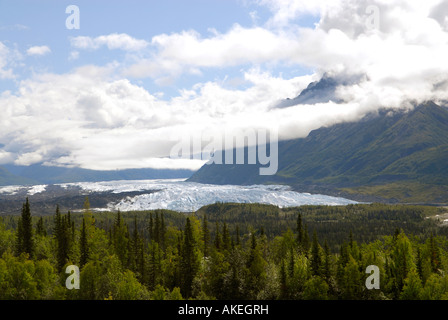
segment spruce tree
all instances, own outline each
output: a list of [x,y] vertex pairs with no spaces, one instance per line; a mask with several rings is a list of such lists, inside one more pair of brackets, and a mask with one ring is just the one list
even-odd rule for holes
[[304,252],[306,257],[308,257],[310,245],[309,236],[308,227],[306,223],[304,226],[303,244],[303,250]]
[[146,262],[146,255],[145,244],[144,240],[141,236],[139,239],[139,253],[138,251],[139,256],[137,259],[137,264],[138,262],[137,269],[138,274],[139,272],[140,277],[140,279],[139,277],[141,283],[146,284],[147,282]]
[[297,232],[297,243],[299,247],[299,249],[303,249],[304,236],[304,232],[302,218],[301,214],[300,213],[298,214],[296,230]]
[[237,224],[236,229],[236,246],[240,246],[240,236],[239,227]]
[[215,236],[214,243],[215,247],[218,251],[222,249],[222,241],[219,229],[219,225],[217,221],[216,223],[215,232]]
[[22,253],[24,252],[23,241],[23,236],[22,219],[20,216],[17,223],[16,239],[15,248],[16,255],[18,256]]
[[43,219],[43,217],[41,216],[38,221],[36,225],[36,234],[40,235],[38,236],[43,236],[43,237],[47,236],[47,234],[46,230],[44,226]]
[[156,212],[156,214],[154,224],[154,241],[159,244],[160,242],[160,222],[158,212]]
[[255,236],[255,232],[252,232],[251,235],[251,239],[249,255],[247,264],[250,266],[255,258],[255,250],[257,246],[257,241]]
[[83,217],[82,223],[82,227],[80,235],[80,265],[81,269],[88,261],[89,257],[89,249],[87,236],[86,223],[84,218]]
[[266,265],[267,263],[264,259],[261,250],[257,244],[257,240],[254,232],[252,232],[249,253],[246,264],[247,272],[245,281],[246,285],[246,297],[249,299],[255,299],[262,288],[264,287],[266,279]]
[[121,217],[121,212],[118,210],[116,219],[114,225],[112,235],[114,248],[118,258],[121,262],[123,267],[128,266],[129,262],[129,233],[127,225]]
[[150,216],[148,228],[149,236],[149,241],[153,241],[154,239],[154,225],[152,212],[150,212]]
[[71,236],[70,227],[68,224],[67,217],[62,216],[60,213],[59,206],[57,206],[54,220],[55,224],[54,229],[54,236],[56,240],[57,246],[57,263],[59,271],[61,271],[66,263],[68,259],[69,253],[69,237]]
[[284,259],[283,258],[281,262],[280,275],[280,299],[286,299],[288,294],[287,293],[287,279],[285,263]]
[[138,229],[137,218],[135,215],[134,220],[134,228],[131,241],[131,249],[129,254],[130,258],[130,269],[137,274],[139,280],[143,280],[144,270],[143,271],[144,266],[143,241],[140,235]]
[[320,251],[320,247],[318,242],[317,237],[316,231],[314,231],[311,252],[311,270],[313,275],[320,275],[320,268],[322,263],[321,258]]
[[33,234],[32,220],[29,201],[27,197],[25,202],[22,207],[22,212],[18,222],[18,228],[16,240],[16,252],[19,256],[22,253],[26,253],[31,258],[33,254],[34,245]]
[[439,268],[441,260],[440,257],[439,249],[436,243],[435,238],[433,233],[431,232],[429,240],[429,245],[430,259],[432,272],[437,273]]
[[327,240],[325,238],[324,245],[324,256],[325,258],[323,270],[323,276],[327,283],[329,282],[331,274],[331,267],[330,263],[331,256]]
[[423,279],[423,272],[422,259],[420,247],[418,245],[417,250],[416,265],[416,269],[418,274],[421,279]]
[[192,284],[197,272],[198,268],[198,262],[196,258],[195,249],[195,243],[192,229],[190,219],[186,217],[186,223],[182,248],[182,259],[181,263],[182,281],[182,286],[181,288],[183,292],[182,295],[188,298],[191,297],[192,291]]
[[208,223],[205,213],[203,217],[202,230],[203,249],[203,257],[207,257],[209,254],[209,248],[210,236],[210,232],[208,228]]
[[160,215],[160,233],[159,238],[160,242],[160,246],[163,252],[165,249],[165,243],[166,229],[166,225],[164,220],[164,216],[162,212]]
[[295,264],[294,255],[294,250],[291,246],[290,251],[288,269],[288,275],[290,279],[293,279],[294,277]]
[[[158,277],[158,271],[159,269],[157,263],[158,260],[156,256],[157,254],[158,249],[158,245],[155,241],[151,241],[149,247],[149,259],[148,264],[149,262],[148,275],[148,286],[150,290],[154,290],[156,286]],[[169,285],[174,286],[175,280]]]
[[403,288],[400,294],[399,298],[403,300],[419,300],[421,299],[422,289],[422,285],[420,277],[418,276],[418,272],[414,268],[409,271],[407,276],[405,280],[404,281]]
[[222,241],[223,249],[226,250],[230,250],[231,244],[230,240],[230,236],[227,225],[224,221],[223,225],[222,234]]
[[92,212],[90,209],[90,202],[88,196],[87,197],[86,195],[85,200],[83,207],[84,214],[83,214],[85,219],[87,236],[91,238],[92,237],[94,232],[95,232],[95,220]]

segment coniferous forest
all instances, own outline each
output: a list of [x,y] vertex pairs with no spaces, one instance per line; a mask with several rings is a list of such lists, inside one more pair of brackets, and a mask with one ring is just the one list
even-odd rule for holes
[[[131,300],[176,300],[185,299],[208,300],[328,300],[440,300],[448,298],[448,230],[441,219],[446,209],[434,207],[374,204],[363,204],[343,206],[307,206],[291,208],[279,208],[271,205],[215,203],[188,214],[164,210],[137,212],[92,212],[87,198],[82,212],[60,212],[58,206],[50,215],[32,216],[32,204],[26,199],[21,212],[0,218],[0,299],[19,300],[103,300],[108,299]],[[79,289],[66,287],[67,278],[66,267],[72,265],[79,267]],[[367,289],[366,281],[370,275],[365,269],[373,264],[379,271],[379,288]]]

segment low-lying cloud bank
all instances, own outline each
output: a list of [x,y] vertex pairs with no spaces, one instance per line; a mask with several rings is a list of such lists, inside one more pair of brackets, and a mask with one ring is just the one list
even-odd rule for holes
[[[271,18],[262,25],[247,27],[235,25],[225,33],[214,31],[208,37],[189,30],[171,34],[162,34],[147,40],[137,39],[123,33],[94,37],[85,36],[71,39],[71,46],[82,56],[83,50],[118,49],[127,51],[124,61],[113,61],[102,66],[86,65],[64,74],[42,73],[19,82],[17,92],[4,91],[0,95],[0,164],[13,162],[19,165],[46,163],[50,165],[77,166],[91,169],[158,168],[198,168],[205,162],[169,159],[170,150],[182,136],[200,136],[206,133],[254,128],[278,128],[280,139],[304,137],[313,129],[338,122],[357,120],[367,113],[385,107],[401,109],[429,100],[439,102],[448,101],[448,5],[443,1],[398,0],[354,1],[330,1],[258,0],[258,4],[271,10]],[[138,79],[151,79],[158,83],[171,82],[182,75],[201,74],[204,70],[240,66],[244,69],[240,79],[230,79],[245,85],[240,87],[231,86],[224,81],[207,81],[179,91],[178,96],[165,100],[138,84]],[[294,105],[283,108],[276,107],[282,100],[295,97],[313,81],[318,81],[323,75],[337,79],[357,79],[336,87],[334,94],[338,101]],[[0,42],[0,78],[15,78],[14,68],[19,60],[17,51]],[[314,70],[312,74],[288,78],[267,71],[271,65],[302,66]],[[301,28],[296,22],[308,14],[321,17],[314,28]],[[34,48],[34,55],[50,52]]]

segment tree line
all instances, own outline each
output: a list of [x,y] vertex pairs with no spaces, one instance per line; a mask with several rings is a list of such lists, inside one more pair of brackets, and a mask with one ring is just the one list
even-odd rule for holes
[[[448,299],[447,252],[447,240],[442,229],[430,229],[434,224],[427,224],[425,231],[417,228],[418,234],[412,234],[397,226],[389,235],[379,235],[373,240],[360,242],[356,223],[346,235],[336,246],[334,238],[330,241],[316,228],[318,219],[332,221],[350,213],[353,221],[402,221],[403,226],[428,220],[426,209],[408,206],[401,207],[376,205],[331,207],[309,206],[281,210],[274,206],[218,204],[187,214],[158,210],[150,211],[140,217],[138,213],[92,213],[87,197],[82,213],[61,213],[58,206],[52,216],[32,217],[28,198],[23,205],[21,214],[14,219],[10,217],[0,219],[0,299],[152,299],[156,300],[173,299],[319,299]],[[65,267],[76,264],[80,269],[80,289],[67,290]],[[380,289],[367,289],[365,283],[368,276],[365,269],[370,265],[376,265],[380,272]],[[264,221],[271,218],[284,228],[274,231]]]

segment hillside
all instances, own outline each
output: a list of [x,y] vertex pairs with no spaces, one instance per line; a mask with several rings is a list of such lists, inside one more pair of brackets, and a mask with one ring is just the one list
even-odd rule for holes
[[197,182],[223,184],[283,183],[288,184],[301,191],[335,194],[363,200],[378,200],[394,202],[448,203],[448,168],[446,160],[448,155],[448,109],[430,101],[407,112],[391,112],[387,110],[380,111],[378,115],[369,115],[359,122],[343,123],[314,130],[305,138],[279,142],[279,166],[276,176],[258,176],[258,165],[205,165],[188,180]]
[[0,166],[0,186],[9,185],[47,184],[81,182],[120,180],[164,179],[170,179],[187,178],[191,176],[193,172],[189,170],[149,169],[136,169],[114,170],[105,171],[76,168],[52,167],[39,164],[24,166],[6,165]]
[[18,176],[15,175],[6,169],[0,166],[0,186],[3,185],[25,184],[28,184],[33,183],[33,180]]

